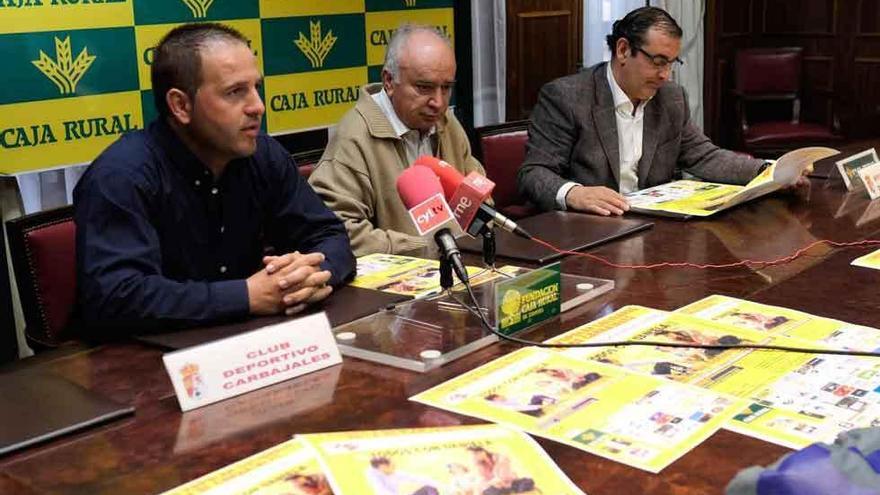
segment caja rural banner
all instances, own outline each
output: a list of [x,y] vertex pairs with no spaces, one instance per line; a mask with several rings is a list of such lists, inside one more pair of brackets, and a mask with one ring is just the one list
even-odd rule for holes
[[89,162],[123,133],[142,127],[156,117],[149,75],[154,46],[169,29],[185,22],[214,21],[230,24],[247,36],[265,75],[264,95],[267,111],[263,124],[269,133],[278,134],[325,127],[335,124],[356,101],[360,87],[369,81],[378,81],[386,46],[393,30],[406,21],[435,25],[454,39],[452,0],[0,0],[0,58],[5,62],[0,87],[0,173],[10,174]]

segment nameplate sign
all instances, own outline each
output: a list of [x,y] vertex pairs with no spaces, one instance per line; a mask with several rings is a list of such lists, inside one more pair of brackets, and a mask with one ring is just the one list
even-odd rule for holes
[[186,411],[219,401],[337,364],[341,362],[341,356],[331,331],[331,326],[325,314],[319,313],[213,342],[165,354],[163,360],[182,410]]
[[533,270],[504,281],[495,284],[495,311],[498,331],[506,335],[513,334],[559,314],[561,307],[561,264],[557,262],[546,267]]

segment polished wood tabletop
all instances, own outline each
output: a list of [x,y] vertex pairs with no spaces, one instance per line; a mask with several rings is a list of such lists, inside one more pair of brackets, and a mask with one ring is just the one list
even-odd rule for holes
[[[92,347],[80,345],[38,357],[31,366],[52,372],[136,409],[134,416],[49,442],[0,459],[0,493],[125,494],[155,493],[171,488],[289,439],[294,433],[473,424],[481,421],[407,401],[408,397],[515,349],[510,344],[495,344],[425,375],[349,358],[337,366],[186,413],[181,413],[161,361],[162,349],[133,341]],[[880,327],[879,271],[849,266],[851,261],[875,248],[832,249],[821,244],[791,263],[768,267],[644,269],[613,268],[591,258],[568,256],[562,262],[564,272],[614,279],[616,289],[555,319],[526,335],[530,339],[544,339],[633,303],[670,311],[711,294],[722,294],[780,305],[861,324]],[[847,193],[838,177],[813,179],[809,190],[780,192],[721,213],[706,220],[686,221],[656,218],[653,228],[587,251],[617,264],[637,265],[679,260],[701,264],[725,264],[745,259],[766,260],[780,258],[821,239],[846,242],[877,238],[880,233],[880,208],[861,193]],[[659,474],[651,474],[547,440],[537,439],[568,476],[589,494],[717,494],[742,467],[771,464],[789,449],[721,430]]]

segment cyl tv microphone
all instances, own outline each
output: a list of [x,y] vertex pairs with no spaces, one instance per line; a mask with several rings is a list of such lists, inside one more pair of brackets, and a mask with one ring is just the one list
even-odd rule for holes
[[413,164],[431,169],[438,176],[446,198],[453,214],[461,227],[471,236],[476,236],[483,231],[487,223],[491,222],[503,229],[528,239],[532,239],[531,235],[507,217],[503,215],[485,202],[489,197],[495,185],[491,180],[475,172],[469,173],[466,177],[448,163],[431,156],[426,155],[418,158]]
[[445,225],[454,218],[443,196],[443,191],[440,181],[432,171],[424,167],[410,167],[399,176],[396,183],[398,192],[414,223],[420,234],[424,235],[436,229],[434,237],[443,259],[449,262],[461,282],[468,282],[469,278],[458,247],[452,234]]

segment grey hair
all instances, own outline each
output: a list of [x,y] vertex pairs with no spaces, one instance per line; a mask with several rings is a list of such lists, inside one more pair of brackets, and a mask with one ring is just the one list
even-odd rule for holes
[[420,32],[425,32],[433,34],[443,41],[453,50],[453,46],[451,40],[445,33],[436,27],[428,25],[411,23],[406,23],[396,29],[386,48],[383,70],[389,72],[395,82],[399,82],[400,70],[400,56],[403,48],[411,35]]

